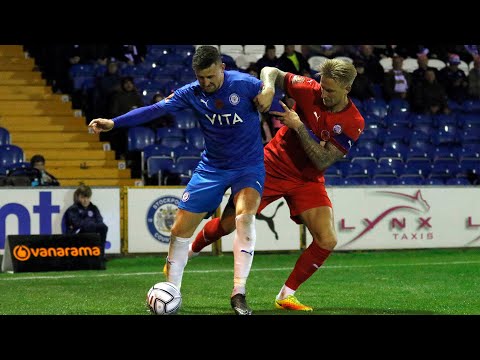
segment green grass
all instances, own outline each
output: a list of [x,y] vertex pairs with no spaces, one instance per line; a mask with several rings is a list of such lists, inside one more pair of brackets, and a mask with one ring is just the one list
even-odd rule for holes
[[[299,288],[296,295],[304,303],[314,307],[313,314],[322,315],[467,315],[480,314],[480,304],[478,297],[480,286],[480,248],[465,249],[450,249],[387,251],[335,252],[327,261],[324,266]],[[165,280],[162,271],[165,255],[112,258],[107,264],[107,270],[28,273],[0,273],[0,315],[149,315],[144,304],[147,291],[154,283]],[[233,281],[233,259],[230,253],[219,256],[200,255],[188,263],[184,276],[182,288],[183,304],[178,315],[233,315],[229,302]],[[285,254],[267,254],[256,252],[247,288],[247,298],[256,315],[307,315],[274,309],[273,301],[297,260],[299,253]]]

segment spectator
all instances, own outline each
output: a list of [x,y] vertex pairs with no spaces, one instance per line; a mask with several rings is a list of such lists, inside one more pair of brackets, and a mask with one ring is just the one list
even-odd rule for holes
[[[276,53],[276,49],[275,45],[266,45],[264,55],[255,64],[257,68],[259,74],[263,67],[267,66],[274,67],[278,67],[279,58],[277,57]],[[258,75],[257,78],[259,77]]]
[[424,81],[425,77],[425,74],[426,70],[431,70],[435,72],[436,78],[438,78],[438,69],[434,67],[428,66],[428,62],[429,60],[428,55],[428,51],[424,51],[417,54],[417,60],[418,68],[413,71],[412,74],[412,88],[420,84]]
[[436,78],[436,71],[428,67],[424,74],[424,80],[416,85],[413,89],[412,96],[412,109],[417,112],[428,114],[449,114],[450,110],[448,106],[446,91],[442,84],[439,83]]
[[73,203],[66,211],[65,216],[66,234],[91,233],[99,233],[101,241],[103,247],[105,246],[108,229],[108,226],[104,223],[103,218],[98,207],[91,202],[92,190],[88,185],[81,184],[75,191],[73,197]]
[[365,73],[365,64],[363,60],[356,59],[353,63],[357,71],[357,76],[353,82],[351,90],[349,94],[350,97],[355,98],[362,101],[373,98],[375,97],[375,93],[372,82],[369,77]]
[[140,107],[144,106],[142,98],[137,89],[134,83],[134,79],[130,76],[126,76],[121,79],[120,89],[112,94],[109,113],[111,117],[116,117],[126,113],[131,110]]
[[467,98],[468,86],[468,79],[466,75],[463,70],[459,69],[458,65],[460,64],[461,60],[458,54],[450,54],[447,66],[439,71],[439,76],[438,80],[442,83],[446,90],[448,98],[455,101],[460,104]]
[[107,69],[104,74],[96,78],[95,92],[94,99],[94,116],[96,116],[95,114],[105,114],[109,108],[109,104],[111,103],[111,98],[113,93],[120,89],[121,83],[122,78],[119,71],[119,67],[117,62],[110,60],[107,65]]
[[365,67],[365,74],[370,78],[374,85],[382,86],[384,81],[385,72],[384,69],[380,63],[379,59],[373,52],[373,45],[360,45],[358,54],[352,60],[363,60]]
[[[154,132],[157,128],[166,127],[174,127],[175,123],[174,120],[174,116],[171,114],[165,114],[153,120],[146,124],[144,125],[150,127]],[[153,95],[150,105],[154,104],[164,99],[165,97],[163,93],[159,92],[158,92]]]
[[51,174],[45,170],[45,159],[43,155],[37,154],[31,157],[30,163],[32,168],[38,170],[36,177],[35,175],[32,182],[32,186],[60,186],[59,181]]
[[411,74],[403,69],[403,59],[400,55],[396,55],[392,57],[392,68],[389,72],[385,74],[383,91],[384,89],[384,96],[387,101],[397,98],[408,100],[409,90],[411,82]]
[[295,45],[284,45],[284,53],[280,56],[278,64],[278,68],[283,71],[291,73],[308,77],[311,77],[311,71],[310,66],[308,62],[304,56],[299,52],[295,50]]
[[473,62],[473,66],[470,70],[468,76],[468,85],[469,83],[468,92],[469,98],[473,99],[478,100],[480,99],[480,55],[476,55],[478,56],[475,56]]

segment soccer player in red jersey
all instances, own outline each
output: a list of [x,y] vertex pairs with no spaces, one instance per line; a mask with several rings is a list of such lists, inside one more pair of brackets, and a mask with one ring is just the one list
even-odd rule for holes
[[[320,83],[311,78],[287,73],[273,67],[266,67],[262,69],[260,76],[266,91],[257,97],[257,109],[262,112],[270,110],[270,114],[276,116],[284,125],[264,148],[264,159],[266,170],[266,176],[262,198],[257,213],[261,212],[269,203],[283,197],[289,206],[291,219],[298,224],[305,224],[312,235],[313,241],[301,254],[288,278],[275,299],[275,307],[281,309],[303,311],[312,311],[312,307],[304,305],[294,296],[299,286],[314,274],[331,254],[337,243],[337,238],[333,218],[332,204],[326,191],[323,173],[327,167],[343,157],[347,153],[364,129],[364,119],[348,95],[357,73],[352,63],[336,59],[328,59],[319,68]],[[195,256],[201,249],[235,229],[235,212],[230,203],[223,212],[222,217],[210,220],[191,245],[189,256]],[[287,96],[296,100],[292,110],[280,101],[283,111],[271,111],[276,104],[272,102],[275,92],[275,87],[283,89]]]

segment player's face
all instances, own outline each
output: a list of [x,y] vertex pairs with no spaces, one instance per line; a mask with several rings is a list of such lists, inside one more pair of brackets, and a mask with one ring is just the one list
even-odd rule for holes
[[86,197],[82,195],[79,195],[78,198],[78,200],[82,206],[86,208],[87,207],[89,206],[91,201],[89,197]]
[[341,86],[331,78],[323,77],[320,82],[322,89],[322,95],[321,95],[324,105],[332,111],[337,111],[342,110],[348,101],[347,98],[348,90],[344,87]]
[[208,68],[201,70],[195,71],[196,77],[203,91],[207,93],[212,93],[216,91],[220,88],[223,83],[224,79],[224,74],[225,64],[221,63],[214,63]]

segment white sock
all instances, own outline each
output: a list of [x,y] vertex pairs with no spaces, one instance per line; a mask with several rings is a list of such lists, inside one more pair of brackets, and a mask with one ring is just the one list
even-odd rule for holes
[[284,284],[280,291],[276,297],[277,300],[282,300],[289,296],[289,295],[293,295],[295,294],[295,290],[292,289],[285,285]]
[[182,280],[184,269],[188,260],[188,248],[190,240],[189,238],[182,238],[171,235],[170,240],[169,250],[167,258],[167,281],[171,282],[176,285],[180,289],[181,287]]
[[232,293],[233,296],[239,293],[245,294],[246,290],[246,284],[252,264],[256,239],[255,222],[255,215],[242,214],[237,216],[236,217],[236,231],[233,243],[234,267],[234,287]]

